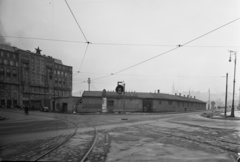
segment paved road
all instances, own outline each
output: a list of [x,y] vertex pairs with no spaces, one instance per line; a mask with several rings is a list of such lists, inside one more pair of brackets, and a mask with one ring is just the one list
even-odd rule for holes
[[[66,123],[58,119],[53,119],[53,117],[69,120],[77,124],[79,128],[76,135],[65,144],[40,160],[42,161],[79,161],[91,144],[94,134],[91,126],[96,126],[99,132],[99,136],[96,145],[87,160],[88,161],[168,161],[166,162],[177,161],[187,162],[194,161],[201,162],[205,161],[218,162],[236,161],[236,152],[238,152],[240,146],[239,121],[213,120],[199,116],[200,112],[176,114],[146,115],[71,115],[63,114],[45,113],[43,117],[34,115],[41,115],[44,113],[36,112],[30,112],[30,116],[21,116],[15,113],[0,111],[2,115],[4,113],[10,117],[17,116],[18,120],[12,120],[10,119],[5,121],[6,125],[2,122],[0,124],[0,139],[5,136],[5,143],[1,144],[0,149],[0,157],[9,158],[13,153],[16,155],[20,153],[21,148],[30,148],[43,142],[50,141],[54,136],[59,136],[62,132],[68,128]],[[13,138],[16,132],[23,134],[22,140],[17,141],[17,137]],[[48,136],[43,132],[51,132],[52,136]],[[12,146],[20,148],[11,151]],[[8,139],[5,133],[8,132]]]

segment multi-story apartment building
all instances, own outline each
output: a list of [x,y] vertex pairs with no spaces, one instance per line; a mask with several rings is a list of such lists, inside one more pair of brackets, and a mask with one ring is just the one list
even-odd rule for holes
[[[42,55],[39,50],[35,53],[13,47],[5,46],[4,50],[0,45],[0,49],[3,54],[3,58],[1,55],[0,65],[0,69],[3,69],[4,73],[0,75],[3,81],[0,85],[6,87],[7,91],[3,95],[1,91],[1,105],[7,106],[16,105],[25,105],[34,106],[35,109],[39,109],[43,106],[47,106],[54,110],[55,110],[55,97],[66,97],[71,96],[72,86],[72,67],[68,66],[62,64],[61,60],[55,59],[50,56]],[[11,92],[11,96],[9,99],[9,91]],[[7,85],[11,85],[11,90]],[[8,81],[11,80],[11,82]]]
[[19,74],[19,56],[15,51],[15,49],[16,48],[5,45],[1,45],[0,43],[0,108],[2,105],[5,106],[9,107],[12,105],[16,105],[20,99],[19,97],[20,93],[20,89]]

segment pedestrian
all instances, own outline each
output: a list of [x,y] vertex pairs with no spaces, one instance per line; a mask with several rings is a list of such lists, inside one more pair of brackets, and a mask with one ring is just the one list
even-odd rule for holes
[[26,106],[24,104],[23,107],[25,115],[27,115],[27,113]]
[[28,112],[29,106],[26,106],[26,115],[28,115]]

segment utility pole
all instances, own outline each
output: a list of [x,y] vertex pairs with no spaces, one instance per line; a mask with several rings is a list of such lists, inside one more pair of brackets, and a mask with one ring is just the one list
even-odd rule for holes
[[238,108],[240,111],[240,87],[239,90],[239,99]]
[[123,114],[125,114],[125,94],[126,90],[125,87],[126,87],[125,83],[123,83],[124,89],[124,103],[123,110]]
[[231,58],[232,52],[235,56],[234,65],[234,73],[233,88],[233,93],[232,106],[231,113],[231,117],[235,117],[234,112],[234,102],[235,88],[235,84],[236,80],[235,79],[236,71],[236,67],[237,53],[236,51],[229,51],[230,53],[230,57],[229,62],[231,62]]
[[209,95],[208,106],[208,110],[210,110],[210,88],[209,90]]
[[227,101],[228,87],[228,72],[226,75],[226,87],[225,100],[225,118],[227,116],[226,111],[227,113]]
[[88,79],[88,91],[90,91],[90,85],[91,81],[89,77]]

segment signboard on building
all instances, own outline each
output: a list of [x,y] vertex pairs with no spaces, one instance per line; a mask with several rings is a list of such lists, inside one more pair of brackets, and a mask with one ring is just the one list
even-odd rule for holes
[[124,92],[124,87],[122,85],[118,85],[115,90],[118,94],[120,94]]

